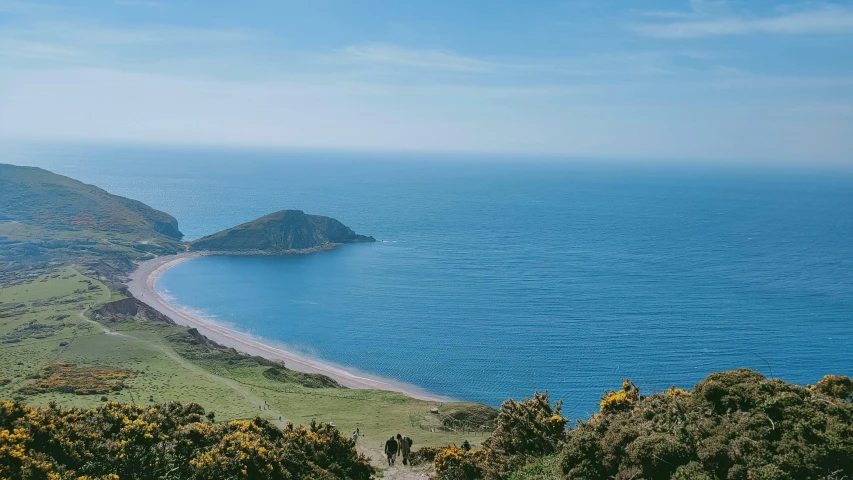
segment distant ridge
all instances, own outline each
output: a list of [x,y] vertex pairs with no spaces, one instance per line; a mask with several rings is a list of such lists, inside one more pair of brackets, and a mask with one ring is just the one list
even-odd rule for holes
[[0,220],[27,222],[41,227],[68,230],[86,230],[134,235],[144,239],[159,234],[179,241],[183,236],[174,217],[135,200],[111,194],[95,186],[36,167],[29,167],[0,164],[0,200],[3,206],[0,216]]
[[318,215],[309,215],[300,210],[282,210],[257,219],[194,241],[189,244],[190,251],[254,252],[266,252],[271,253],[322,248],[336,244],[375,242],[373,237],[356,234],[353,230],[335,219]]
[[58,264],[74,263],[91,265],[100,264],[99,273],[106,274],[131,270],[134,261],[161,255],[177,253],[184,249],[180,241],[183,236],[174,217],[135,200],[111,194],[102,189],[40,168],[0,164],[0,281],[21,280],[25,276],[10,273],[26,269],[31,276]]

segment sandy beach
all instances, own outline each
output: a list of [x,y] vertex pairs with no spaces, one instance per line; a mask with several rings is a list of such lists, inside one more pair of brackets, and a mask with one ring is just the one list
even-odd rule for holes
[[441,402],[454,401],[450,398],[435,395],[413,386],[364,374],[353,370],[332,365],[288,351],[278,346],[273,346],[270,341],[252,336],[190,313],[170,303],[156,291],[154,285],[157,278],[170,268],[182,262],[205,255],[201,253],[184,253],[176,255],[159,257],[143,262],[132,272],[127,287],[133,296],[171,319],[177,324],[195,328],[212,341],[248,354],[260,356],[275,361],[284,361],[287,368],[302,372],[323,374],[349,388],[385,390],[399,392],[413,398],[430,401]]

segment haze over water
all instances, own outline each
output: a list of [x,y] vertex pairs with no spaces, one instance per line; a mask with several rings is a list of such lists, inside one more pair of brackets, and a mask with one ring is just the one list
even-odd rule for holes
[[622,378],[631,378],[646,394],[675,385],[689,387],[712,371],[748,367],[797,383],[814,383],[827,373],[853,375],[853,176],[698,168],[559,165],[535,162],[395,155],[79,147],[7,152],[2,161],[39,165],[146,203],[174,215],[190,240],[287,207],[330,216],[381,243],[349,246],[317,255],[276,257],[206,257],[186,262],[168,271],[157,284],[179,304],[322,359],[412,384],[439,394],[497,405],[507,397],[522,398],[538,388],[566,401],[565,413],[578,418],[594,412],[603,389],[617,389]]

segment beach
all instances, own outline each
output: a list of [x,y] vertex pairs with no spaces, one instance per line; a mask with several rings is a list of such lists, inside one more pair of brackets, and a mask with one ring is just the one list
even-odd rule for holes
[[171,303],[156,290],[155,285],[157,278],[170,268],[183,262],[205,255],[205,253],[190,252],[181,254],[159,257],[140,263],[130,276],[127,286],[129,291],[135,298],[168,317],[177,324],[198,329],[200,333],[212,341],[247,354],[259,356],[275,361],[283,361],[288,369],[302,372],[326,375],[346,387],[356,389],[372,389],[398,392],[410,397],[422,400],[440,402],[455,401],[451,398],[435,395],[411,385],[380,378],[329,364],[294,353],[279,346],[272,346],[273,342],[244,333],[191,313]]

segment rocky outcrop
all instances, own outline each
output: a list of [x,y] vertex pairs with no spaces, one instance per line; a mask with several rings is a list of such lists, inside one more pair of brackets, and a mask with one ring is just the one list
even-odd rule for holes
[[267,252],[272,253],[316,249],[335,244],[374,242],[375,238],[358,234],[337,220],[328,217],[316,215],[308,215],[299,210],[282,210],[227,230],[199,239],[189,244],[189,250],[194,251],[250,252]]
[[171,324],[175,324],[171,319],[133,297],[107,303],[91,312],[91,317],[98,322],[106,324],[114,323],[122,321],[127,322],[153,322]]

